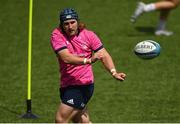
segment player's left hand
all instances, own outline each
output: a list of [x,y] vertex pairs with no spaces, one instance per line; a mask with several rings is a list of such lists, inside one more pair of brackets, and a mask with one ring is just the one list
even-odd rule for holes
[[126,74],[124,73],[117,73],[113,74],[113,77],[118,80],[123,81],[125,80]]
[[103,54],[101,53],[97,54],[94,54],[91,58],[91,62],[94,63],[98,60],[101,60],[103,58]]

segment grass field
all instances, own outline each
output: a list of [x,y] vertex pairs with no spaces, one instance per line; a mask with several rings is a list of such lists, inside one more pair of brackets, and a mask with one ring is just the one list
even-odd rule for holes
[[[0,122],[37,122],[54,122],[54,118],[55,112],[59,103],[58,80],[59,82],[58,64],[55,55],[50,46],[50,35],[52,31],[58,24],[58,15],[60,10],[66,7],[74,7],[79,13],[81,20],[86,23],[88,28],[96,32],[101,38],[106,48],[112,56],[118,70],[125,72],[128,78],[123,82],[119,82],[115,80],[108,74],[100,63],[94,64],[95,84],[95,91],[94,95],[89,103],[89,111],[92,122],[105,122],[110,123],[115,122],[124,123],[128,123],[132,122],[137,123],[157,122],[161,123],[166,122],[180,122],[180,80],[179,82],[180,67],[179,63],[180,59],[180,40],[179,42],[180,27],[179,23],[180,17],[180,8],[178,8],[171,13],[168,24],[168,28],[174,31],[175,35],[168,37],[157,37],[152,34],[158,19],[158,12],[149,13],[140,18],[134,26],[128,21],[136,5],[137,0],[68,0],[34,0],[33,31],[32,75],[32,111],[40,117],[34,120],[28,119],[21,119],[20,116],[26,112],[27,80],[27,54],[28,24],[28,0],[1,0],[0,3],[0,53]],[[151,60],[143,60],[134,55],[133,50],[136,43],[146,39],[151,39],[156,41],[161,45],[162,49],[160,56]]]

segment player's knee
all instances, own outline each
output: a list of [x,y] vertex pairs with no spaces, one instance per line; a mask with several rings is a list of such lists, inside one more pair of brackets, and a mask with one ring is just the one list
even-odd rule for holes
[[91,122],[88,116],[84,116],[84,114],[81,118],[81,123],[91,123]]
[[55,123],[67,123],[68,120],[60,114],[58,113],[56,114]]
[[92,122],[88,119],[82,119],[82,122],[80,123],[87,123],[88,124]]
[[179,7],[177,6],[180,4],[180,0],[172,0],[173,4],[173,8]]
[[55,123],[65,123],[65,120],[64,119],[60,117],[56,117],[55,119]]
[[79,116],[81,117],[76,116],[76,117],[72,119],[73,124],[74,123],[91,123],[90,119],[88,119],[90,118],[83,115]]

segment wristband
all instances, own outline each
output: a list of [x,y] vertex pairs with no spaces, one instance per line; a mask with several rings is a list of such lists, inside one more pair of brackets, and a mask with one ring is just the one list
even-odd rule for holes
[[88,63],[87,62],[87,58],[84,58],[83,63],[84,64]]
[[116,69],[114,68],[109,71],[112,73],[116,72]]
[[116,73],[117,75],[116,69],[114,68],[110,70],[111,74],[114,76]]

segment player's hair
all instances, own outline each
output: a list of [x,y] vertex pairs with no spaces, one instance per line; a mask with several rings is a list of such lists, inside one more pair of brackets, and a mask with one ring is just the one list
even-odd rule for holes
[[82,30],[86,28],[86,27],[85,23],[81,22],[79,22],[78,26],[79,30]]

